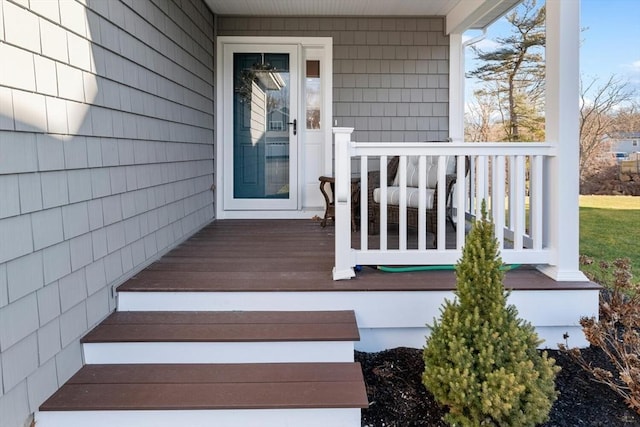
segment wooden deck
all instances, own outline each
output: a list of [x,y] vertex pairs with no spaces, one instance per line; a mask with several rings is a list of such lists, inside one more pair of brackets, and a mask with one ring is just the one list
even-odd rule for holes
[[[333,281],[331,272],[334,264],[334,228],[331,224],[323,229],[318,222],[309,220],[216,220],[143,271],[119,287],[117,291],[158,291],[162,292],[181,291],[199,292],[216,291],[266,291],[398,291],[451,290],[455,288],[455,274],[451,271],[438,271],[399,273],[386,273],[365,265],[353,280]],[[556,282],[531,267],[523,267],[505,274],[505,287],[513,290],[584,289],[598,288],[595,284],[588,282]]]

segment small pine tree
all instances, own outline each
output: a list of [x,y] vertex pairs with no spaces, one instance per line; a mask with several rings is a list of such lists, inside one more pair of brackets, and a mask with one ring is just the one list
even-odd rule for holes
[[531,324],[519,319],[515,306],[506,304],[508,294],[503,287],[502,261],[498,253],[498,243],[494,236],[494,224],[487,219],[486,208],[483,202],[482,220],[475,222],[456,268],[457,282],[456,301],[446,300],[442,309],[440,321],[435,320],[423,354],[426,369],[422,377],[423,383],[439,403],[450,408],[445,420],[451,425],[472,427],[481,426],[521,427],[534,426],[547,420],[551,407],[557,396],[555,389],[555,376],[559,369],[552,358],[548,358],[546,352],[540,354],[536,348],[541,342]]

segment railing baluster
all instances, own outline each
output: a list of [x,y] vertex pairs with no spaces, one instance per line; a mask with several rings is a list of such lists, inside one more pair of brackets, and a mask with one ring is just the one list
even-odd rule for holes
[[469,192],[469,201],[468,212],[471,216],[475,216],[475,208],[477,203],[476,199],[477,195],[477,190],[476,185],[477,181],[476,176],[477,176],[476,167],[476,156],[469,156],[470,160],[469,183],[470,181]]
[[487,200],[487,181],[486,183],[487,175],[487,156],[478,156],[476,163],[476,193],[475,218],[481,218],[481,211],[482,199]]
[[437,204],[438,208],[436,213],[437,217],[436,243],[436,248],[443,251],[446,247],[446,163],[447,159],[445,155],[438,156],[437,185],[437,193],[438,197]]
[[515,156],[515,169],[514,173],[515,179],[514,185],[515,189],[514,199],[512,203],[515,221],[513,229],[515,234],[514,239],[514,250],[519,251],[523,251],[523,240],[525,232],[525,160],[525,156],[517,155],[519,156]]
[[489,206],[490,200],[489,201],[490,181],[490,155],[482,156],[482,160],[484,171],[482,199],[486,200],[487,206]]
[[368,250],[368,225],[369,221],[368,214],[368,156],[365,155],[360,158],[361,169],[359,186],[360,190],[360,228],[361,240],[360,244],[361,250],[365,251]]
[[501,249],[505,248],[504,243],[505,213],[505,181],[506,177],[505,164],[505,156],[499,155],[494,157],[495,169],[494,179],[492,185],[492,205],[493,219],[495,226],[495,235]]
[[457,172],[456,182],[456,249],[461,250],[465,242],[466,210],[467,211],[466,205],[467,183],[465,178],[466,176],[466,161],[465,156],[460,155],[457,157],[456,174]]
[[509,222],[509,231],[515,232],[514,226],[516,221],[514,205],[515,194],[516,172],[517,169],[515,160],[515,156],[509,156],[509,195],[508,200]]
[[426,250],[426,187],[427,183],[426,174],[426,156],[422,155],[419,158],[419,198],[418,221],[418,251]]
[[487,200],[487,211],[491,217],[494,217],[493,208],[493,199],[495,196],[495,191],[494,186],[496,183],[495,179],[496,175],[496,156],[487,156],[488,174],[487,178],[489,197]]
[[380,245],[380,250],[387,250],[388,246],[388,238],[387,234],[388,230],[387,222],[388,218],[387,203],[387,197],[388,193],[387,184],[387,167],[388,159],[386,155],[380,157],[380,223],[379,227]]
[[407,178],[406,173],[407,165],[407,156],[400,156],[399,169],[398,168],[399,184],[400,188],[399,193],[399,245],[398,249],[403,251],[407,249],[407,199],[406,195],[407,185]]
[[531,227],[530,234],[533,241],[533,250],[542,250],[543,234],[543,184],[543,168],[544,156],[531,156],[530,189],[530,209]]

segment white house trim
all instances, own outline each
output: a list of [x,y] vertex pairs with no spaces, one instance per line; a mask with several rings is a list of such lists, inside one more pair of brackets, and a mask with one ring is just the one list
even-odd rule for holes
[[504,15],[508,9],[516,5],[521,0],[468,0],[459,2],[446,16],[446,25],[445,29],[447,34],[461,33],[472,28],[485,28],[490,25],[497,19]]

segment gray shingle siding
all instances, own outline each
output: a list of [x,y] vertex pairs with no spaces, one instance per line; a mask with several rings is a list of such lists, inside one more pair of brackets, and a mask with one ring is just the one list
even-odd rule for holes
[[402,18],[340,17],[251,17],[217,16],[218,36],[288,36],[333,37],[333,114],[339,126],[355,127],[353,138],[360,141],[441,141],[448,137],[449,38],[443,33],[444,19],[439,17]]
[[201,0],[140,0],[26,1],[10,0],[0,3],[0,57],[4,66],[0,78],[0,415],[2,427],[21,427],[30,413],[83,363],[78,338],[116,306],[109,289],[211,220],[214,214],[212,193],[214,118],[213,16]]

